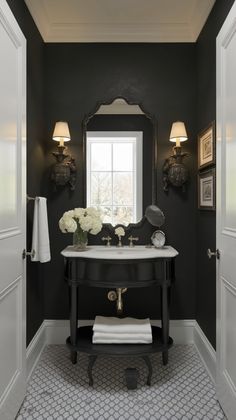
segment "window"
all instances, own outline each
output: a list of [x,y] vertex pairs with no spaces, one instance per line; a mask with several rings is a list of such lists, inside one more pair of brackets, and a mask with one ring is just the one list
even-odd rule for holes
[[130,223],[137,223],[142,217],[142,132],[87,132],[87,205],[101,209],[103,223],[111,223],[112,225],[121,224],[127,225]]

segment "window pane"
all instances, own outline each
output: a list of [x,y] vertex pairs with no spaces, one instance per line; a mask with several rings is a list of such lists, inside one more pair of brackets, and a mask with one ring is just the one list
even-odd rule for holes
[[100,210],[101,214],[101,218],[104,224],[105,223],[112,223],[112,207],[106,206],[99,206],[98,209]]
[[120,143],[116,142],[118,143],[113,144],[113,170],[116,171],[132,171],[133,169],[133,144],[131,143]]
[[119,205],[132,205],[133,203],[133,174],[131,173],[121,173],[117,172],[119,173],[113,173],[113,203]]
[[110,172],[106,173],[102,172],[93,172],[91,175],[91,204],[96,206],[103,205],[108,205],[112,203],[112,191],[111,174]]
[[113,225],[119,224],[128,225],[128,224],[133,222],[133,208],[131,207],[118,207],[118,206],[113,208]]
[[112,145],[108,143],[92,143],[91,146],[91,170],[93,171],[97,171],[101,170],[102,171],[106,171],[111,170],[111,149]]

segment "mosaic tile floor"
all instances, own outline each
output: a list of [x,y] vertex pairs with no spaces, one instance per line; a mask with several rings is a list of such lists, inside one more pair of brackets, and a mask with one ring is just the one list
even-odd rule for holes
[[[147,369],[143,360],[138,358],[120,358],[102,357],[98,358],[93,370],[94,382],[94,388],[88,386],[87,370],[88,357],[80,353],[77,365],[72,365],[69,359],[69,353],[66,347],[62,345],[52,345],[46,347],[28,386],[27,395],[17,417],[17,420],[111,420],[165,420],[190,419],[197,420],[208,419],[221,420],[226,419],[216,399],[215,389],[193,346],[174,346],[169,353],[169,363],[166,367],[162,366],[160,355],[152,356],[153,371],[152,386],[146,386]],[[128,367],[136,367],[139,372],[138,388],[134,390],[127,390],[124,380],[124,369]]]

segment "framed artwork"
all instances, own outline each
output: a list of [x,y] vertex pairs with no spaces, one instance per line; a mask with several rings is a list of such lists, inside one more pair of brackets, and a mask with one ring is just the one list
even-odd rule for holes
[[200,132],[198,136],[198,168],[201,169],[213,164],[215,164],[215,122],[212,122],[207,128]]
[[211,210],[215,210],[216,207],[215,202],[215,195],[216,197],[215,191],[216,179],[215,168],[202,172],[198,173],[198,208],[200,209]]

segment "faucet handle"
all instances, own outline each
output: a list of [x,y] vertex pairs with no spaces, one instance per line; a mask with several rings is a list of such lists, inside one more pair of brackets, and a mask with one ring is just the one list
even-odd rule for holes
[[130,242],[129,246],[132,247],[134,247],[134,243],[132,242],[136,242],[140,239],[137,237],[133,237],[131,234],[128,239]]
[[111,246],[111,244],[110,243],[112,238],[108,235],[107,237],[102,237],[102,241],[107,241],[106,246]]

